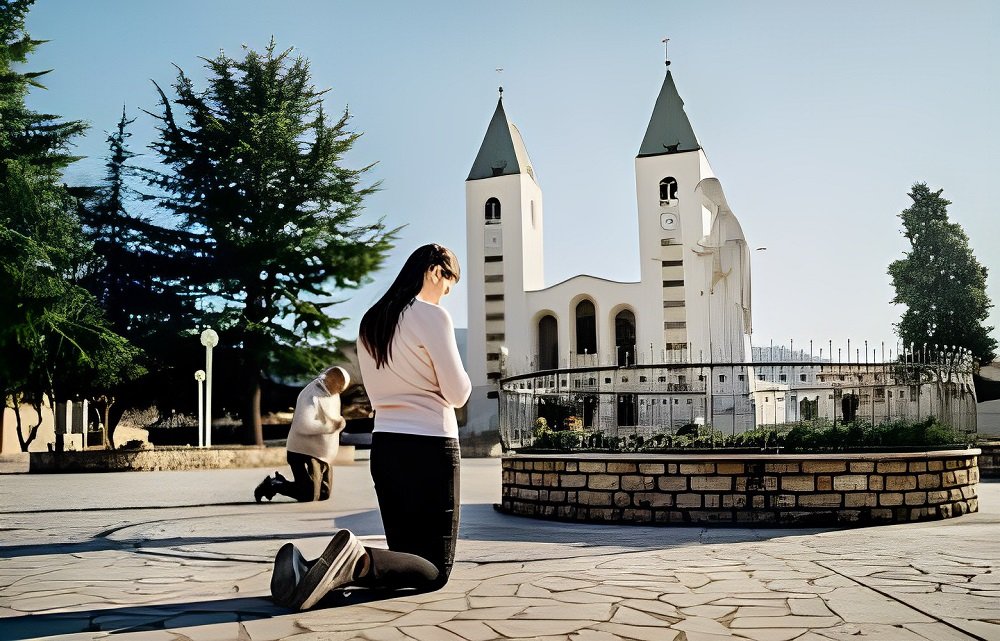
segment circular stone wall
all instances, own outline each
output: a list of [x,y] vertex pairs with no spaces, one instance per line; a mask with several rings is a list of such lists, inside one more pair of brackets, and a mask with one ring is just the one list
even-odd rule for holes
[[717,454],[514,454],[502,458],[502,502],[498,509],[511,514],[571,521],[652,524],[785,525],[806,526],[883,524],[947,518],[977,511],[978,449],[927,452],[872,454]]

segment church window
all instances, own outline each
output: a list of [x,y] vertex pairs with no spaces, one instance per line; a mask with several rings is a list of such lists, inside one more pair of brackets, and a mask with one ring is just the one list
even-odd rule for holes
[[551,315],[546,315],[539,320],[538,329],[538,343],[539,369],[556,369],[558,365],[558,327],[556,319]]
[[627,309],[619,312],[615,318],[615,342],[617,354],[617,363],[619,367],[623,366],[627,366],[629,362],[635,364],[636,340],[636,323],[634,313]]
[[676,179],[672,177],[666,177],[659,182],[659,189],[660,201],[662,202],[676,199],[677,185]]
[[586,353],[593,354],[597,352],[596,323],[596,311],[592,301],[584,299],[576,307],[576,354],[582,354]]
[[491,197],[486,201],[485,210],[485,220],[486,224],[497,224],[501,222],[501,208],[500,201],[495,197]]

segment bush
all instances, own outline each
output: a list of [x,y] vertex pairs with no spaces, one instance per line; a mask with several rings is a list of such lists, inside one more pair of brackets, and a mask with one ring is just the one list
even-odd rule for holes
[[545,449],[559,449],[563,450],[576,449],[580,448],[582,443],[582,434],[568,430],[561,430],[559,431],[547,431],[536,437],[533,443],[533,447]]
[[907,422],[902,420],[876,425],[858,421],[846,424],[821,421],[800,424],[763,426],[737,434],[726,435],[710,426],[685,425],[673,433],[660,431],[647,439],[640,435],[610,436],[597,432],[586,435],[569,430],[551,431],[543,423],[544,429],[540,430],[536,421],[536,436],[534,447],[552,449],[575,449],[580,447],[618,452],[627,452],[717,448],[768,449],[782,448],[788,451],[840,451],[848,449],[884,449],[919,447],[931,447],[966,444],[969,437],[932,417],[916,423]]

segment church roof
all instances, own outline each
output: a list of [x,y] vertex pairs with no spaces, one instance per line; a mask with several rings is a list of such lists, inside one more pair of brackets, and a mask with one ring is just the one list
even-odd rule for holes
[[701,148],[683,108],[683,102],[678,93],[671,74],[668,69],[656,102],[637,157],[652,156],[696,150]]
[[535,181],[535,174],[519,131],[506,117],[501,97],[499,101],[467,180],[475,180],[499,176],[526,173]]

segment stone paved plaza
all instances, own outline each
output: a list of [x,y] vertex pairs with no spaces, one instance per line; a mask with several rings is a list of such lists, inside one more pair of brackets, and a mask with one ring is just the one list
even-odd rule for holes
[[452,581],[440,592],[383,599],[360,590],[334,595],[313,611],[292,614],[267,599],[271,559],[284,540],[295,540],[308,554],[318,554],[334,527],[349,527],[370,544],[385,544],[366,462],[335,468],[335,499],[318,504],[252,503],[252,489],[267,470],[230,470],[105,474],[0,476],[0,641],[43,638],[181,641],[294,639],[300,641],[351,639],[441,641],[486,641],[491,639],[702,641],[733,639],[771,641],[1000,639],[1000,483],[980,484],[980,512],[946,521],[848,530],[721,529],[584,525],[537,521],[496,513],[491,506],[500,499],[500,466],[497,460],[469,459],[462,468],[462,529]]

